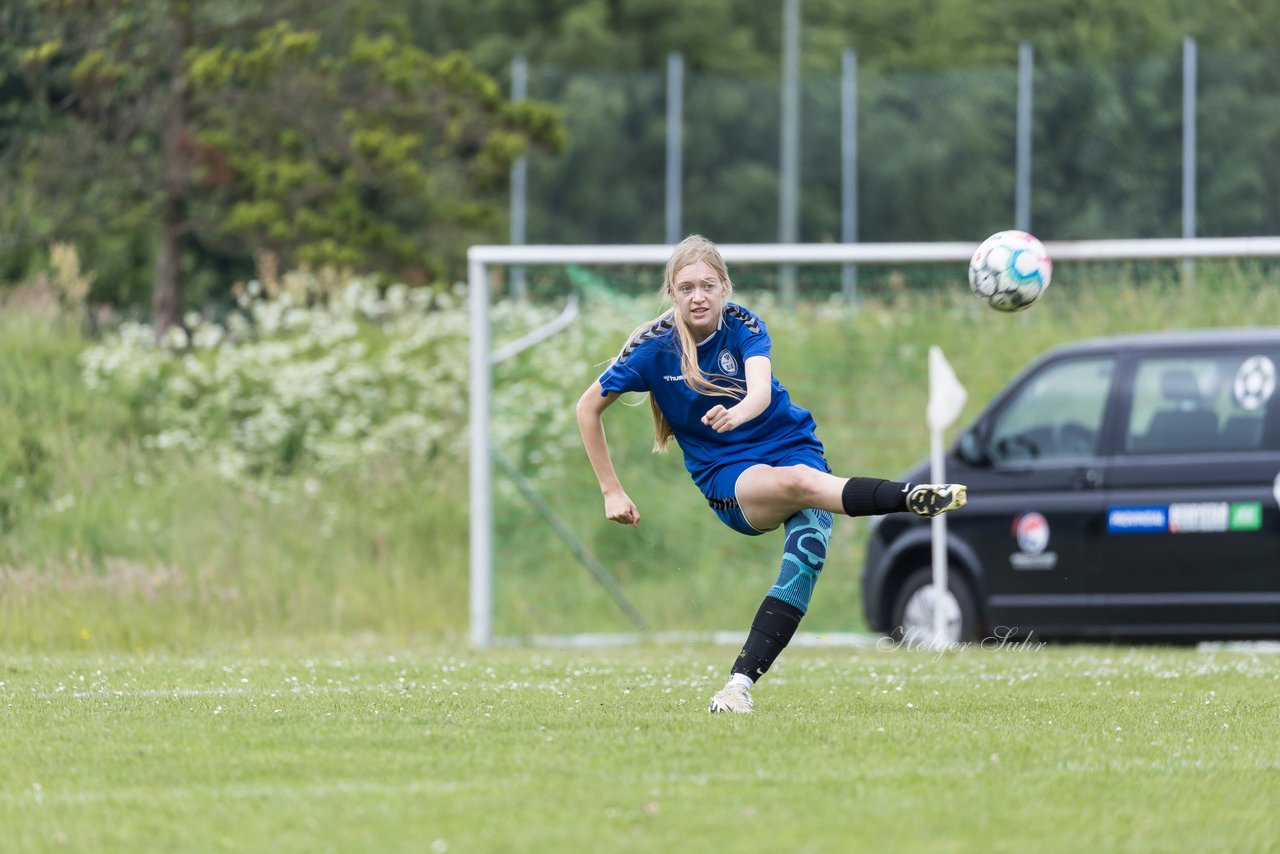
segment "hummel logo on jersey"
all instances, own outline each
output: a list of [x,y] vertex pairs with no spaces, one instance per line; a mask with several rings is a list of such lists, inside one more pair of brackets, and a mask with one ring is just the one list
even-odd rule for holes
[[673,382],[684,382],[684,375],[664,375],[663,377],[664,381]]

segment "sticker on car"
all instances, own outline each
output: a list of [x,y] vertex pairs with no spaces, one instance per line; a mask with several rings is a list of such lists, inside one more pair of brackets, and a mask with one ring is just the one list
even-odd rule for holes
[[1050,536],[1050,530],[1048,522],[1044,516],[1037,512],[1028,512],[1014,517],[1011,532],[1020,550],[1010,555],[1010,561],[1012,568],[1022,570],[1044,570],[1053,569],[1058,561],[1056,553],[1046,551]]
[[1120,506],[1109,508],[1107,518],[1107,529],[1109,533],[1145,533],[1164,532],[1168,530],[1168,506]]
[[1262,507],[1261,502],[1239,502],[1231,504],[1228,530],[1235,531],[1259,531],[1262,526]]
[[1276,382],[1276,368],[1271,359],[1264,355],[1255,355],[1246,359],[1237,371],[1232,388],[1233,396],[1237,405],[1246,410],[1255,410],[1265,405],[1274,393]]
[[1108,510],[1107,529],[1109,533],[1165,533],[1178,534],[1201,533],[1217,533],[1260,530],[1262,526],[1262,502],[1221,502],[1173,503],[1167,506],[1155,505],[1113,507]]
[[1224,532],[1229,529],[1230,505],[1226,502],[1199,502],[1197,503],[1177,503],[1169,505],[1168,518],[1168,530],[1172,533],[1212,532]]

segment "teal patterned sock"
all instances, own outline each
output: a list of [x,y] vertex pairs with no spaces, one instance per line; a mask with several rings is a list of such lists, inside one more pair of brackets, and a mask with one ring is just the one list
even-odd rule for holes
[[766,595],[792,605],[802,613],[806,612],[821,570],[825,562],[830,533],[832,528],[832,514],[823,510],[807,509],[798,512],[787,520],[784,527],[785,538],[780,575]]

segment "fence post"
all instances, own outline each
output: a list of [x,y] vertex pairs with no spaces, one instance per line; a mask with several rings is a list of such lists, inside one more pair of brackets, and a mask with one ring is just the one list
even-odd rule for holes
[[[781,106],[781,137],[779,215],[779,243],[795,243],[798,239],[798,189],[800,133],[800,91],[799,68],[800,38],[800,0],[785,0],[783,16],[783,32]],[[796,299],[796,265],[789,264],[779,267],[780,296],[785,306],[794,306]]]
[[682,163],[684,66],[682,54],[678,52],[668,54],[667,71],[666,169],[666,199],[665,236],[667,244],[674,245],[680,241],[682,228]]
[[1015,183],[1015,229],[1029,232],[1031,228],[1031,211],[1030,200],[1031,190],[1033,67],[1033,46],[1024,40],[1019,45],[1016,146]]
[[[842,55],[841,100],[842,242],[853,243],[858,240],[857,125],[857,54],[853,49],[846,49]],[[856,265],[847,264],[842,267],[842,294],[846,303],[853,304],[857,302],[857,285],[858,269]]]
[[[1182,150],[1182,237],[1194,238],[1196,234],[1196,194],[1197,188],[1196,161],[1197,151],[1196,128],[1197,96],[1197,42],[1192,36],[1186,36],[1183,43],[1183,127]],[[1189,277],[1193,271],[1193,260],[1183,259],[1183,272]]]
[[[527,200],[527,158],[521,155],[512,166],[510,181],[510,228],[509,241],[513,246],[526,244]],[[513,59],[511,74],[511,102],[522,102],[527,94],[527,58],[519,54]],[[509,272],[509,286],[511,297],[523,301],[527,295],[525,268],[521,265],[513,265]]]

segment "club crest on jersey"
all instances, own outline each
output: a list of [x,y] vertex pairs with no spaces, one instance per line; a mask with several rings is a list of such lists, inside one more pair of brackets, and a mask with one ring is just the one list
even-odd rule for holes
[[738,365],[736,359],[728,350],[721,352],[719,356],[719,365],[723,373],[727,375],[736,375],[738,369]]

